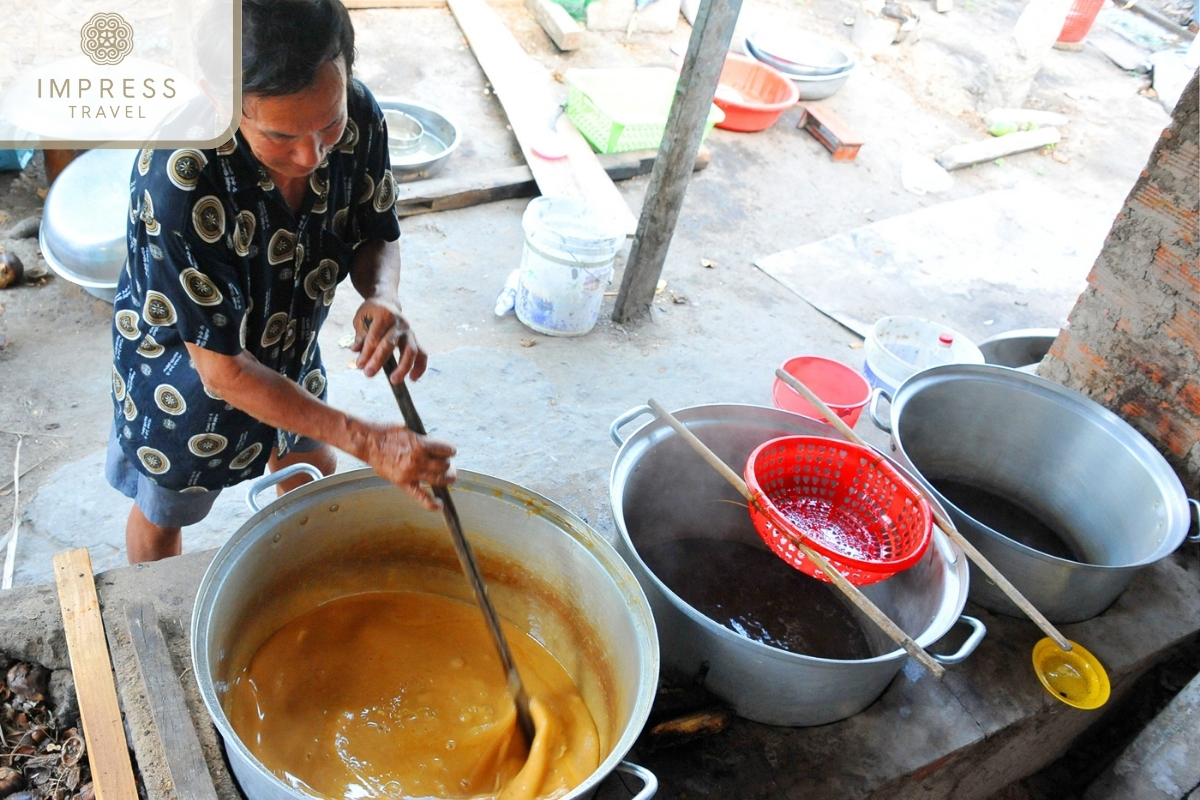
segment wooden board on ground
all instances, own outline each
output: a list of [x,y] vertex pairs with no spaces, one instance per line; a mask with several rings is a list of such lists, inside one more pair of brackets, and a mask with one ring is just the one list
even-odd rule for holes
[[[397,215],[402,218],[421,214],[467,207],[508,199],[537,196],[538,188],[529,166],[518,166],[492,170],[481,174],[449,177],[401,184],[397,186]],[[649,174],[658,151],[635,151],[626,153],[599,155],[598,160],[612,180],[616,181]],[[706,148],[702,148],[694,166],[695,172],[706,168],[712,158]]]
[[216,800],[217,794],[203,756],[198,738],[153,605],[141,603],[125,607],[125,613],[136,662],[176,795],[181,800]]
[[843,232],[820,241],[757,259],[755,265],[826,315],[863,336],[878,318],[891,315],[911,315],[942,322],[977,342],[996,333],[1018,328],[1062,326],[1085,284],[1087,276],[1112,223],[1111,211],[1100,204],[1083,204],[1042,188],[998,191],[947,202]]
[[53,559],[65,632],[96,797],[100,800],[129,800],[138,796],[133,773],[94,581],[90,557],[86,548],[56,554]]
[[[636,221],[616,187],[601,166],[589,144],[560,110],[553,75],[526,53],[494,11],[482,0],[449,0],[449,6],[503,107],[542,195],[551,196],[583,197],[595,204],[601,212],[613,218],[629,236],[636,230]],[[568,157],[554,160],[541,158],[532,150],[537,143],[554,134],[549,126],[556,120],[556,129]]]

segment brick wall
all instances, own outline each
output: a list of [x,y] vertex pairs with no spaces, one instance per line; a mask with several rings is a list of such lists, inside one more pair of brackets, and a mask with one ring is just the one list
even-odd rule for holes
[[1119,415],[1155,444],[1179,474],[1190,497],[1200,496],[1200,233],[1200,117],[1196,74],[1177,103],[1172,123],[1164,131],[1113,226],[1088,279],[1088,285],[1070,315],[1068,324],[1039,368],[1039,373],[1087,396]]

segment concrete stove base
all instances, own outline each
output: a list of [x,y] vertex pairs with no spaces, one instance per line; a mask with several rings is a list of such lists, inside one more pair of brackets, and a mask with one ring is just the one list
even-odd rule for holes
[[[657,773],[661,786],[658,797],[786,798],[982,798],[1058,759],[1081,732],[1101,718],[1103,710],[1080,712],[1051,699],[1033,676],[1029,654],[1041,634],[1030,622],[997,616],[968,605],[968,612],[985,620],[990,633],[967,663],[951,668],[940,683],[911,662],[876,704],[849,720],[817,728],[799,729],[775,728],[738,720],[727,732],[679,748],[630,756]],[[242,798],[225,766],[219,739],[201,703],[190,668],[190,618],[196,588],[215,551],[205,551],[149,565],[112,570],[98,575],[97,582],[127,730],[151,800],[174,798],[162,751],[135,665],[123,611],[127,603],[151,602],[157,609],[220,798]],[[1092,649],[1109,670],[1115,701],[1148,669],[1200,630],[1200,562],[1194,546],[1186,545],[1178,554],[1144,571],[1111,609],[1096,619],[1062,628],[1066,635]],[[70,667],[54,585],[49,584],[10,590],[0,604],[0,651],[58,669]],[[618,780],[604,784],[597,800],[616,800],[630,795]]]

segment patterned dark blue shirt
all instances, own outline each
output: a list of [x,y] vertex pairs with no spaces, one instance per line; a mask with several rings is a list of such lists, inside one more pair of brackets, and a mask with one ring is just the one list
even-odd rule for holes
[[216,150],[143,150],[132,172],[128,235],[128,262],[119,282],[115,301],[113,390],[118,438],[127,457],[141,471],[164,488],[193,492],[222,489],[262,472],[273,448],[286,455],[299,437],[264,424],[207,392],[188,354],[186,342],[232,357],[246,350],[259,361],[323,399],[327,383],[316,339],[340,282],[347,277],[356,247],[368,240],[396,241],[400,236],[383,116],[372,95],[360,82],[352,81],[348,90],[348,117],[345,134],[312,176],[299,212],[293,213],[239,133]]

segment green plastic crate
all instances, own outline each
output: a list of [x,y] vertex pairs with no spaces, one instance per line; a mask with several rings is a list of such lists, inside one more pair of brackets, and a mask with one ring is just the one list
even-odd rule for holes
[[[674,95],[678,74],[669,68],[612,68],[608,69],[569,69],[565,76],[569,91],[567,109],[568,117],[596,151],[604,154],[659,148]],[[705,138],[716,123],[724,120],[724,112],[713,104],[707,119],[704,134]]]

